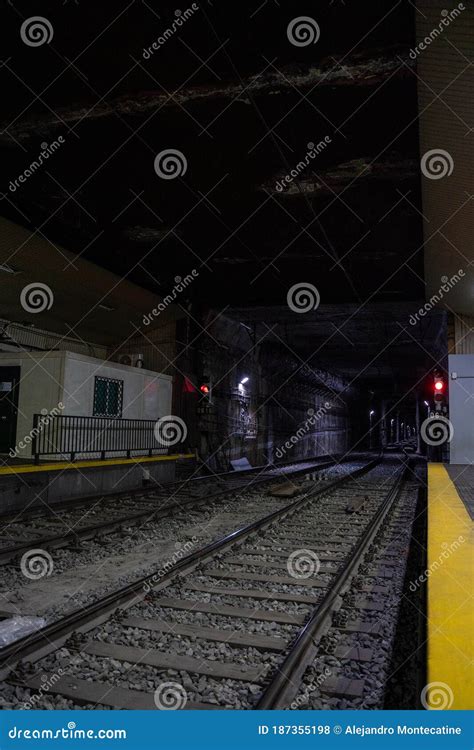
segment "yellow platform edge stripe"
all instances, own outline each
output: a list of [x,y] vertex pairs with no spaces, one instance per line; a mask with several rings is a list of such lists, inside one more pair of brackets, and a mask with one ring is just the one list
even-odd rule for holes
[[428,684],[432,686],[432,700],[427,702],[435,708],[435,691],[446,702],[444,707],[454,709],[474,709],[473,673],[474,657],[474,601],[473,597],[474,527],[468,512],[456,489],[445,467],[441,464],[428,464]]
[[178,459],[191,459],[196,457],[194,453],[186,454],[175,454],[163,456],[139,456],[128,459],[124,458],[97,460],[82,460],[74,462],[58,462],[38,465],[32,464],[12,466],[5,466],[0,468],[0,475],[11,475],[29,473],[62,471],[76,469],[125,465],[141,463],[164,462],[174,461]]

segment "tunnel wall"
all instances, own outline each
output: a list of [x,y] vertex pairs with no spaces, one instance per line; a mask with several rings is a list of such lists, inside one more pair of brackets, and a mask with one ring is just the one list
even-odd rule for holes
[[[336,376],[298,362],[290,350],[274,341],[255,340],[248,328],[222,316],[206,328],[209,334],[200,342],[198,372],[194,375],[198,383],[201,374],[209,376],[212,388],[211,401],[195,393],[196,409],[195,431],[200,455],[215,469],[228,470],[232,459],[246,456],[252,465],[260,465],[268,462],[297,460],[308,456],[344,453],[350,444],[350,424],[347,392],[343,394],[345,383]],[[242,386],[238,383],[246,376],[249,381]]]

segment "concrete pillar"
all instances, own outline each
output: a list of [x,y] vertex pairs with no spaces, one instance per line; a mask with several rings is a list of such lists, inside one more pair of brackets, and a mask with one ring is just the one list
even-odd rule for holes
[[399,442],[400,438],[400,415],[399,411],[397,411],[395,417],[395,442]]

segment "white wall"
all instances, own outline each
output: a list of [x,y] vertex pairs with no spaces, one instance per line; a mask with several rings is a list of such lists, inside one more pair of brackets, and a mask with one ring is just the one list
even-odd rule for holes
[[64,362],[63,352],[31,353],[18,354],[0,353],[0,366],[4,367],[13,366],[20,367],[20,378],[16,440],[17,444],[27,438],[27,445],[18,451],[18,457],[31,457],[31,444],[28,438],[33,426],[33,414],[46,410],[49,412],[57,407],[62,397],[63,362]]
[[155,420],[171,413],[171,404],[172,378],[152,371],[100,360],[71,352],[65,352],[63,391],[64,414],[87,416],[93,416],[93,400],[95,377],[98,376],[123,380],[123,418]]
[[[449,355],[449,370],[450,374],[449,389],[449,417],[453,427],[453,435],[450,445],[450,464],[474,464],[474,355],[465,354]],[[452,379],[455,372],[456,377]]]
[[[154,420],[171,413],[172,377],[150,371],[101,360],[74,352],[34,352],[16,354],[0,353],[0,366],[17,366],[21,367],[20,378],[17,431],[17,444],[30,434],[33,423],[33,415],[47,409],[48,413],[61,403],[65,406],[60,412],[65,415],[92,416],[95,375],[123,380],[123,418]],[[31,449],[29,444],[18,452],[19,457],[31,457]]]

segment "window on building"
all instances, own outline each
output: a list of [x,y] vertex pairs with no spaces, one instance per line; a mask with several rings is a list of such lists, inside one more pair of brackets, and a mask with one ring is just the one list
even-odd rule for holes
[[114,379],[96,376],[95,378],[93,408],[93,416],[121,417],[122,413],[123,389],[123,381]]

